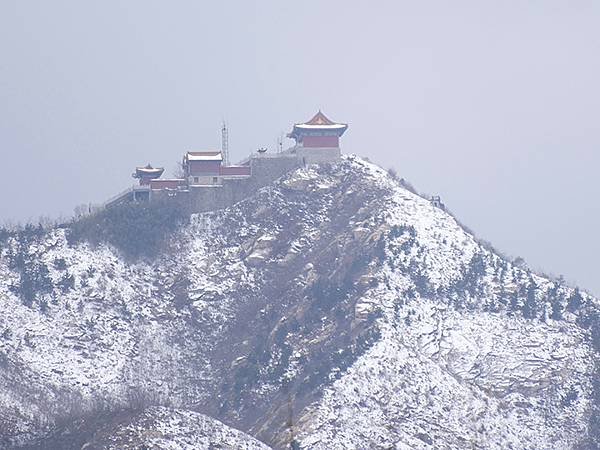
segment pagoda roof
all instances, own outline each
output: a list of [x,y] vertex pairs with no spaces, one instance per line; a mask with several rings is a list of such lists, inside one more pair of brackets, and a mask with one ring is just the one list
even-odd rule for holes
[[185,158],[189,161],[222,161],[223,159],[221,151],[190,151],[186,153]]
[[156,178],[160,177],[164,171],[164,168],[154,168],[149,164],[143,167],[136,167],[135,172],[133,175],[134,178],[140,178],[143,176],[147,177]]
[[333,122],[319,110],[309,121],[302,123],[295,123],[293,129],[289,136],[293,138],[297,131],[308,130],[326,130],[335,131],[339,132],[340,137],[349,126],[346,124]]

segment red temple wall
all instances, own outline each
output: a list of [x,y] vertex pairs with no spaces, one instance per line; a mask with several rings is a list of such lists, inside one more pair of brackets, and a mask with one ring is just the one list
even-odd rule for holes
[[210,175],[220,175],[221,161],[189,161],[189,175],[195,176]]
[[304,136],[302,141],[304,147],[339,147],[339,136]]

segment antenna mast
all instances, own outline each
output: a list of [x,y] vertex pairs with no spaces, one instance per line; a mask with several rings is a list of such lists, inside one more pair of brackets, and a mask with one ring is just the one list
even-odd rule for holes
[[226,121],[223,121],[222,128],[222,148],[221,148],[224,165],[229,165],[229,137],[228,128],[225,122]]

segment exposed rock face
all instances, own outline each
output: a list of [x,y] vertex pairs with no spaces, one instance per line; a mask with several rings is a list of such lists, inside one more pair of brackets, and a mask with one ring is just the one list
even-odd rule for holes
[[[168,405],[178,408],[139,413],[175,415],[184,422],[205,413],[276,448],[288,448],[292,435],[301,448],[536,448],[593,448],[599,433],[593,418],[598,415],[600,322],[598,301],[588,295],[517,267],[478,243],[450,215],[407,190],[380,169],[352,156],[337,165],[297,170],[248,199],[224,211],[198,215],[171,240],[169,248],[154,262],[127,263],[114,248],[67,244],[64,229],[9,237],[3,242],[0,263],[0,433],[7,447],[52,437],[55,426],[71,429],[78,417],[95,417],[115,411],[142,411],[150,405]],[[171,448],[194,448],[178,441]]]

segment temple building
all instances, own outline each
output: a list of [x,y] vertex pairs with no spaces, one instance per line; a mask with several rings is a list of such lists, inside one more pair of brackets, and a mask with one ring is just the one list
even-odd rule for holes
[[294,139],[296,144],[290,151],[296,153],[301,161],[305,164],[335,161],[341,157],[341,152],[339,143],[339,139],[344,133],[349,126],[346,124],[334,122],[328,118],[320,110],[310,120],[304,123],[298,123],[294,125],[292,130],[287,137]]
[[139,179],[139,185],[149,185],[151,180],[158,178],[163,174],[165,168],[154,168],[149,164],[143,167],[136,167],[135,171],[132,175],[133,178]]
[[183,160],[183,166],[186,182],[191,186],[200,186],[217,185],[222,184],[224,179],[241,178],[245,178],[251,176],[251,167],[248,165],[229,166],[223,165],[223,156],[221,151],[192,151],[185,154]]
[[184,202],[193,211],[204,211],[226,207],[241,200],[290,171],[309,164],[335,162],[341,159],[340,138],[348,128],[347,124],[333,122],[319,110],[309,121],[295,124],[288,137],[295,140],[295,145],[285,151],[269,152],[263,147],[236,165],[227,164],[221,150],[189,151],[184,154],[182,164],[182,173],[176,178],[161,178],[165,168],[155,168],[150,165],[136,168],[133,177],[139,180],[139,184],[129,188],[105,202],[103,206],[108,207],[133,201],[151,201],[155,199],[168,198]]
[[[150,197],[151,184],[161,177],[165,168],[154,168],[152,165],[148,164],[146,166],[140,167],[136,167],[132,177],[139,180],[139,185],[131,187],[128,191],[127,197],[131,198],[134,201],[147,201]],[[118,196],[110,200],[117,203],[120,202],[122,194],[119,194]]]

